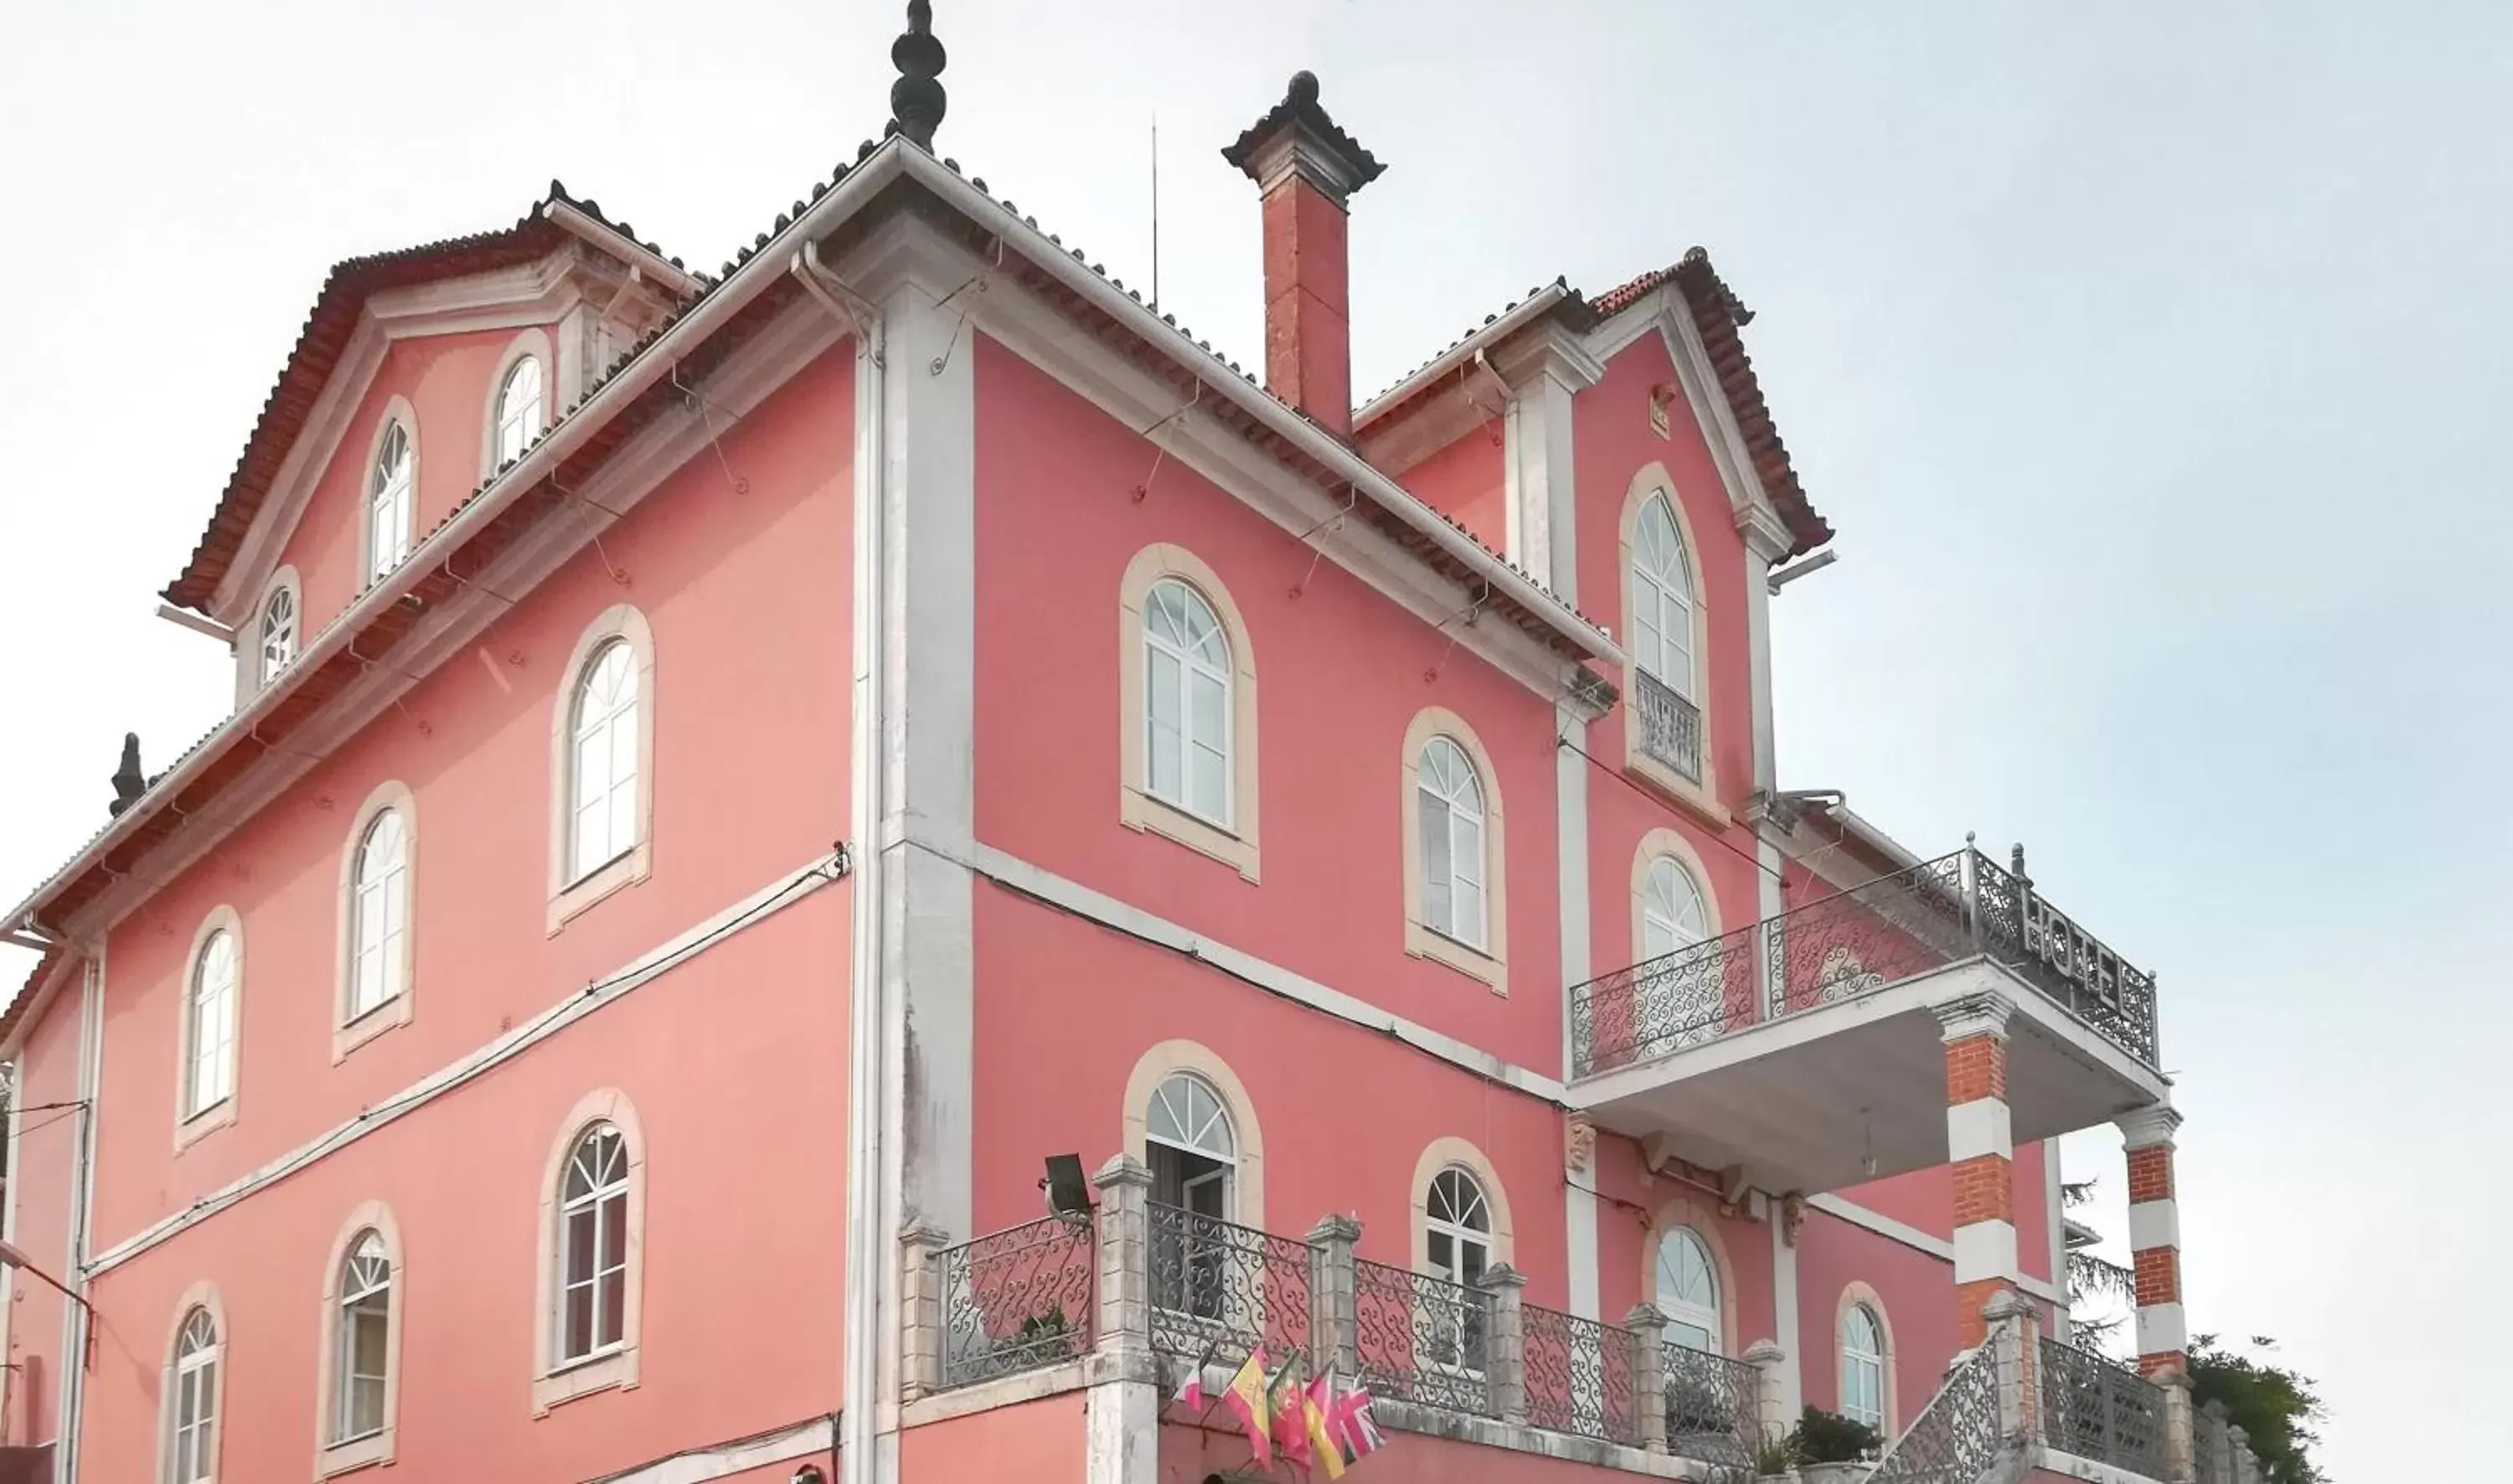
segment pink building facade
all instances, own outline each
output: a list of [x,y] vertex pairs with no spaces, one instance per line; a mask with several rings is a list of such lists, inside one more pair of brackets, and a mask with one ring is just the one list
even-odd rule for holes
[[[1225,153],[1260,192],[1269,330],[1260,386],[932,152],[940,53],[918,21],[901,45],[898,130],[798,202],[721,276],[693,274],[557,188],[514,227],[337,268],[170,601],[234,649],[236,712],[163,772],[121,780],[112,820],[11,917],[44,957],[0,1023],[13,1066],[3,1444],[61,1480],[323,1478],[389,1466],[425,1478],[957,1480],[980,1469],[1137,1484],[1248,1471],[1248,1437],[1172,1393],[1253,1353],[1374,1392],[1388,1444],[1357,1466],[1397,1477],[1699,1476],[1819,1407],[1874,1425],[1890,1476],[1986,1415],[1997,1439],[2162,1478],[2234,1478],[2234,1451],[2185,1405],[2167,1081],[2157,1070],[2153,983],[2047,903],[2015,859],[1912,855],[1826,795],[1780,788],[1770,713],[1774,576],[1825,544],[1736,338],[1747,312],[1700,254],[1605,293],[1539,290],[1366,406],[1351,407],[1343,234],[1377,162],[1326,115],[1307,77]],[[2129,1132],[2140,1376],[2070,1350],[2055,1136],[2113,1120]]]

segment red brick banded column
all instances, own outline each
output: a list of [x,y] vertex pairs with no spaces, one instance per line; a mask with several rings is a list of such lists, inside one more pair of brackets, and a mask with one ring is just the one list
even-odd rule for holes
[[2182,1119],[2169,1105],[2159,1104],[2116,1119],[2125,1139],[2130,1204],[2129,1227],[2136,1303],[2135,1327],[2140,1371],[2146,1375],[2187,1374],[2187,1336],[2179,1274],[2177,1207],[2173,1159],[2174,1133]]
[[1984,1311],[1999,1295],[2014,1292],[2019,1279],[2012,1174],[2013,1141],[2007,1092],[2008,1023],[2014,1005],[2001,995],[1982,993],[1934,1007],[1940,1021],[1945,1051],[1948,1147],[1953,1194],[1952,1226],[1959,1345],[1978,1347],[1988,1335]]

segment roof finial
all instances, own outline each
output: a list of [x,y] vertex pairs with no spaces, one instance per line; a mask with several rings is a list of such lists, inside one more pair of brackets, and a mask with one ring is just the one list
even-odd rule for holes
[[145,789],[147,781],[140,762],[139,739],[135,733],[126,733],[118,768],[111,780],[115,791],[115,799],[108,806],[110,816],[117,817],[141,796]]
[[891,89],[892,130],[931,152],[935,131],[946,115],[946,93],[938,79],[948,60],[944,47],[932,33],[932,8],[930,0],[907,0],[907,30],[895,41],[890,55],[900,75]]

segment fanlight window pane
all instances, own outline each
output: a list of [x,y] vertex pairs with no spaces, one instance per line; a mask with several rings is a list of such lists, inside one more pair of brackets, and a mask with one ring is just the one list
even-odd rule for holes
[[1694,638],[1694,590],[1690,563],[1667,496],[1653,496],[1640,513],[1633,556],[1634,656],[1639,667],[1690,700],[1695,695]]
[[544,414],[541,369],[538,359],[528,356],[516,362],[506,375],[499,393],[496,419],[496,464],[499,469],[521,457],[543,430]]
[[1486,942],[1484,815],[1481,782],[1462,749],[1447,737],[1435,737],[1424,746],[1418,762],[1418,822],[1422,876],[1421,906],[1425,925],[1467,946],[1482,950]]
[[233,1059],[238,988],[236,944],[232,933],[222,928],[213,933],[201,952],[194,970],[189,1006],[190,1058],[187,1065],[184,1106],[187,1117],[224,1101],[233,1091]]
[[1707,936],[1707,913],[1699,889],[1689,872],[1672,857],[1661,856],[1652,863],[1647,879],[1643,908],[1643,958],[1653,958],[1699,943]]
[[1225,1109],[1213,1089],[1198,1077],[1178,1074],[1168,1078],[1156,1089],[1146,1114],[1147,1138],[1224,1163],[1235,1162],[1235,1135]]
[[1862,1305],[1851,1308],[1843,1322],[1841,1368],[1841,1410],[1844,1416],[1881,1429],[1884,1424],[1883,1405],[1884,1353],[1881,1325],[1871,1310]]
[[282,586],[272,593],[265,606],[260,627],[259,683],[265,684],[294,660],[297,650],[297,604],[295,592]]
[[560,1285],[557,1350],[561,1361],[574,1361],[618,1346],[623,1339],[626,1262],[628,1174],[624,1139],[615,1126],[603,1122],[588,1129],[572,1151],[563,1180],[559,1236]]
[[1668,1319],[1663,1332],[1665,1340],[1707,1352],[1718,1350],[1721,1325],[1716,1271],[1702,1239],[1689,1228],[1680,1228],[1665,1234],[1659,1245],[1656,1271],[1656,1306]]
[[1145,597],[1143,614],[1145,683],[1145,787],[1155,797],[1228,829],[1232,820],[1231,739],[1231,663],[1227,640],[1213,609],[1200,595],[1180,581],[1164,580],[1153,585]]
[[613,640],[602,647],[586,667],[575,700],[571,776],[570,880],[578,879],[628,851],[638,842],[637,798],[639,762],[638,672],[632,647],[623,640]]
[[407,830],[398,812],[387,810],[378,815],[360,841],[353,876],[352,943],[347,1018],[354,1021],[401,993],[400,972],[409,908]]
[[207,1308],[193,1310],[180,1334],[174,1374],[168,1473],[174,1484],[205,1484],[213,1478],[216,1442],[217,1371],[220,1352],[219,1338]]
[[412,541],[414,503],[414,460],[412,443],[404,427],[397,421],[385,430],[371,478],[369,496],[371,580],[390,572],[408,556]]
[[388,1369],[391,1282],[390,1260],[380,1235],[373,1230],[363,1232],[345,1261],[340,1280],[339,1330],[335,1342],[338,1367],[332,1440],[337,1444],[368,1436],[382,1429]]

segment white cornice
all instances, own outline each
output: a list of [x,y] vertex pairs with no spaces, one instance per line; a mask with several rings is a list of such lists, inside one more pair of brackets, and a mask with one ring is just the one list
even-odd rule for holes
[[1464,337],[1359,410],[1353,419],[1356,435],[1378,417],[1437,380],[1452,373],[1477,351],[1498,344],[1568,298],[1570,293],[1558,282],[1544,287],[1513,308]]
[[1487,354],[1496,372],[1515,391],[1524,392],[1536,378],[1550,377],[1576,393],[1596,384],[1605,374],[1605,365],[1588,350],[1582,338],[1553,319],[1546,319],[1522,334],[1499,343]]

